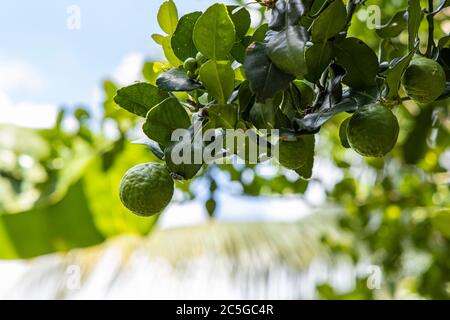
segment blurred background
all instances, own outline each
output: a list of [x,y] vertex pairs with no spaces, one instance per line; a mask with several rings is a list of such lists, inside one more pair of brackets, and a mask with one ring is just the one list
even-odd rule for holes
[[[338,132],[345,114],[327,123],[318,136],[313,178],[307,182],[293,172],[268,163],[253,166],[227,165],[206,167],[194,181],[177,184],[175,200],[159,217],[148,219],[137,218],[121,206],[117,193],[120,180],[127,169],[139,163],[157,160],[145,146],[131,143],[140,138],[140,119],[118,108],[112,99],[117,88],[138,81],[154,82],[164,54],[150,36],[160,31],[155,17],[162,0],[108,1],[18,1],[3,2],[0,17],[0,299],[116,299],[194,299],[198,298],[223,299],[446,299],[450,298],[450,100],[443,100],[421,110],[410,101],[395,109],[402,128],[397,148],[384,159],[365,159],[340,145]],[[350,32],[376,49],[379,43],[375,30],[366,29],[367,5],[380,5],[382,22],[406,7],[406,0],[370,0],[356,14]],[[180,16],[192,11],[206,9],[213,0],[176,1]],[[437,37],[450,33],[450,11],[448,7],[436,17]],[[259,25],[264,18],[258,5],[250,4],[253,26]],[[394,54],[403,50],[407,40],[403,34],[392,45]],[[427,28],[424,24],[420,33],[426,39]]]

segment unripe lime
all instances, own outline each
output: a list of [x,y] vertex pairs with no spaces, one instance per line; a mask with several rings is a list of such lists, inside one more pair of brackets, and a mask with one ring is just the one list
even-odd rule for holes
[[419,104],[428,104],[436,100],[444,91],[446,78],[444,70],[436,61],[423,57],[416,56],[412,61],[405,73],[402,80],[403,86],[407,95]]
[[296,169],[300,168],[306,164],[307,153],[305,151],[305,144],[302,138],[299,138],[295,141],[279,141],[279,163],[283,166],[289,169]]
[[[194,148],[191,144],[187,146],[183,145],[183,141],[169,145],[164,151],[166,164],[170,172],[174,174],[178,177],[182,179],[187,180],[192,179],[198,173],[202,166],[202,164],[195,164],[194,161],[195,160],[194,153]],[[183,161],[184,150],[189,150],[191,154],[190,157],[186,157],[187,161]],[[178,161],[174,161],[175,157],[180,157],[180,159],[176,159]],[[198,152],[202,152],[202,150],[197,150]],[[177,146],[177,149],[173,149]]]
[[201,65],[208,61],[208,58],[201,53],[202,52],[198,52],[195,59],[198,65]]
[[347,136],[349,144],[355,151],[364,156],[371,157],[382,157],[392,150],[397,141],[399,132],[399,125],[397,119],[390,109],[380,104],[372,104],[361,108],[353,114],[349,121],[347,131]]
[[342,146],[346,148],[351,148],[350,144],[349,144],[347,136],[347,132],[348,124],[350,120],[350,118],[346,118],[341,124],[339,131],[339,135]]
[[147,217],[151,216],[160,212],[169,204],[172,198],[174,190],[174,184],[166,165],[159,163],[145,163],[136,166],[127,171],[122,179],[119,190],[119,195],[124,206],[137,215]]
[[194,73],[195,72],[197,68],[197,64],[196,59],[195,59],[191,57],[191,58],[186,59],[184,62],[183,67],[186,72],[190,71],[190,72]]

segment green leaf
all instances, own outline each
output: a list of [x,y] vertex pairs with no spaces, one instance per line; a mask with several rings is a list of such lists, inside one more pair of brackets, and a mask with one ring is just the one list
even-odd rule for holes
[[69,188],[61,200],[59,201],[34,208],[28,211],[14,214],[0,214],[0,259],[27,259],[55,252],[66,252],[72,249],[86,247],[96,245],[102,243],[105,239],[94,224],[93,217],[82,181],[78,181]]
[[258,100],[263,100],[274,97],[277,92],[286,90],[290,83],[295,78],[291,75],[283,72],[276,67],[271,61],[266,54],[266,49],[264,43],[254,43],[247,49],[247,56],[244,63],[244,67],[247,78],[250,83],[250,88],[257,96]]
[[216,104],[208,107],[204,109],[207,113],[208,123],[208,128],[216,128],[231,129],[235,129],[238,119],[238,109],[236,105],[230,104]]
[[376,30],[377,35],[382,38],[390,38],[397,37],[402,31],[406,29],[407,25],[407,16],[406,11],[402,11],[398,12],[384,25],[377,27]]
[[269,28],[273,30],[279,31],[283,29],[288,26],[292,26],[297,25],[300,19],[304,14],[306,10],[303,0],[280,0],[275,3],[275,7],[271,11],[271,17],[269,23]]
[[228,6],[227,8],[230,16],[234,24],[236,32],[236,38],[238,39],[242,39],[247,33],[250,27],[251,23],[251,17],[249,11],[244,7],[232,6]]
[[283,114],[280,108],[283,98],[283,93],[280,92],[278,95],[271,99],[267,99],[263,102],[259,102],[255,103],[250,111],[250,120],[254,125],[258,129],[264,129],[268,130],[282,128],[290,128],[290,122],[288,118]]
[[292,74],[298,78],[303,77],[307,72],[305,57],[305,44],[308,39],[308,33],[303,27],[289,26],[282,31],[278,32],[273,31],[269,33],[266,38],[267,44],[266,43],[267,54],[274,64],[281,70],[287,73]]
[[252,36],[250,43],[257,42],[264,42],[266,35],[267,31],[268,33],[269,28],[267,23],[260,25],[255,31]]
[[304,151],[307,155],[307,160],[306,164],[302,167],[300,168],[295,170],[302,178],[306,179],[310,179],[312,176],[314,163],[315,147],[315,136],[313,135],[303,135],[305,136],[301,136],[301,137],[305,143],[305,147]]
[[161,90],[166,91],[171,91],[175,92],[180,91],[191,91],[202,88],[202,84],[188,77],[188,75],[184,71],[177,68],[173,68],[167,72],[162,73],[156,80],[157,85]]
[[197,50],[210,59],[218,60],[225,59],[233,47],[235,40],[235,27],[228,13],[227,8],[224,4],[214,4],[206,10],[206,11],[197,21],[194,28],[193,39]]
[[151,36],[155,43],[156,43],[162,46],[164,41],[165,36],[164,36],[160,34],[152,34]]
[[402,78],[404,73],[408,67],[416,51],[412,51],[412,52],[405,56],[400,59],[394,59],[390,64],[389,69],[384,72],[383,75],[386,76],[385,84],[387,86],[386,98],[390,100],[394,100],[398,99],[398,92],[400,88]]
[[378,71],[379,65],[377,56],[370,47],[369,47],[362,41],[356,38],[348,38],[340,42],[334,43],[334,53],[336,57],[336,62],[346,70],[346,74],[342,82],[352,88],[359,89],[369,87],[375,85],[376,77]]
[[167,147],[171,141],[172,132],[177,129],[184,129],[190,127],[190,119],[188,114],[176,98],[168,98],[150,110],[147,115],[146,121],[143,126],[143,130],[147,137],[155,141],[160,144],[162,148]]
[[336,115],[343,112],[352,112],[356,111],[358,107],[372,103],[376,100],[378,91],[376,86],[366,91],[347,90],[343,95],[343,99],[338,103],[327,109],[322,110],[318,112],[308,114],[304,118],[295,120],[299,132],[309,133],[318,131],[322,125]]
[[312,82],[317,82],[320,78],[322,74],[330,63],[333,56],[333,47],[331,42],[321,42],[317,43],[306,49],[305,56],[306,63],[308,72],[306,78]]
[[165,57],[172,66],[177,67],[181,65],[182,64],[182,60],[181,62],[174,53],[174,52],[172,48],[172,37],[170,36],[168,36],[163,39],[162,47],[164,52]]
[[157,19],[161,29],[169,35],[171,35],[175,32],[178,21],[178,14],[176,6],[173,0],[168,0],[170,1],[165,1],[160,7],[158,12]]
[[334,0],[314,21],[312,25],[312,38],[314,42],[323,42],[328,40],[343,31],[346,25],[347,16],[346,9],[342,1],[343,0]]
[[408,0],[408,48],[410,52],[415,48],[416,44],[416,40],[418,37],[418,33],[420,25],[422,18],[422,12],[420,4],[420,0]]
[[172,37],[171,44],[175,55],[182,61],[184,61],[190,57],[195,57],[198,51],[195,46],[193,40],[193,32],[195,24],[199,17],[203,14],[200,12],[192,12],[182,17],[178,23],[177,27]]
[[128,111],[142,117],[146,117],[148,111],[156,105],[160,103],[167,98],[168,98],[168,94],[160,90],[156,87],[150,84],[146,83],[137,83],[130,86],[118,90],[114,98],[114,100],[119,106]]
[[234,89],[234,85],[235,75],[230,62],[226,61],[218,62],[211,60],[201,66],[199,74],[200,79],[210,95],[217,99],[222,104],[226,103],[228,99],[232,94]]

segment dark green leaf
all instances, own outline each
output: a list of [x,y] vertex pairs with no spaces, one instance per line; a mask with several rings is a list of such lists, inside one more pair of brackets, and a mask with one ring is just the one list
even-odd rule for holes
[[383,73],[386,77],[385,83],[387,88],[386,87],[387,92],[385,93],[387,99],[392,100],[396,100],[398,97],[398,92],[400,88],[401,80],[403,75],[410,63],[413,57],[415,52],[414,51],[400,59],[396,59],[391,62],[388,70]]
[[287,26],[297,25],[301,17],[305,12],[306,10],[302,0],[279,0],[275,3],[275,7],[271,11],[271,17],[269,23],[269,28],[273,30],[280,31]]
[[242,39],[247,33],[250,27],[251,23],[251,19],[249,11],[244,7],[230,6],[228,6],[228,11],[231,18],[234,24],[236,32],[236,38],[238,39]]
[[202,13],[200,12],[193,12],[186,15],[181,18],[173,35],[171,40],[174,53],[181,61],[185,61],[188,57],[195,57],[198,51],[195,46],[193,40],[193,32],[195,24]]
[[295,78],[291,75],[287,74],[278,69],[270,60],[266,54],[266,49],[264,44],[260,43],[254,43],[247,49],[247,56],[244,63],[245,72],[250,84],[250,88],[257,96],[258,100],[264,100],[268,98],[274,97],[277,92],[284,91],[288,87],[290,82]]
[[168,98],[153,108],[149,111],[145,122],[143,126],[143,130],[147,137],[155,141],[163,148],[167,146],[171,141],[173,131],[177,129],[184,129],[190,127],[190,119],[185,109],[180,104],[176,98]]
[[305,135],[301,137],[305,143],[305,147],[304,152],[307,153],[307,160],[306,164],[302,167],[298,169],[294,170],[303,178],[306,179],[310,179],[312,176],[314,163],[315,147],[315,136],[313,135]]
[[161,90],[166,91],[172,91],[176,92],[179,91],[192,91],[203,87],[201,83],[190,78],[189,78],[185,72],[177,68],[173,68],[167,72],[163,73],[158,77],[156,81],[157,85]]
[[307,71],[305,59],[305,45],[308,38],[308,33],[303,27],[289,26],[287,28],[279,32],[273,31],[267,34],[266,41],[267,54],[272,61],[280,70],[293,75],[299,78],[303,77]]
[[402,11],[398,12],[384,25],[377,27],[376,30],[377,35],[382,38],[390,38],[397,37],[402,31],[406,29],[407,25],[407,16],[406,11]]
[[340,42],[334,43],[334,53],[336,57],[336,62],[345,69],[347,73],[342,82],[352,88],[359,89],[369,87],[375,85],[379,66],[378,59],[376,55],[371,48],[367,46],[364,42],[356,38],[348,38]]
[[319,16],[313,23],[312,28],[312,38],[314,42],[323,42],[328,40],[343,31],[346,25],[347,16],[346,9],[342,1],[343,0],[334,0]]
[[320,78],[322,74],[330,63],[333,56],[333,47],[331,43],[327,41],[328,42],[322,42],[317,43],[310,47],[306,49],[305,56],[308,73],[306,76],[307,79],[312,82],[317,82]]
[[118,90],[116,96],[115,94],[114,100],[119,106],[128,111],[142,117],[146,117],[147,114],[150,109],[164,100],[168,98],[168,94],[160,90],[156,87],[150,84],[146,83],[137,83],[130,86]]
[[411,52],[416,46],[416,40],[418,37],[418,33],[420,25],[422,18],[422,12],[420,4],[420,0],[408,0],[408,48]]

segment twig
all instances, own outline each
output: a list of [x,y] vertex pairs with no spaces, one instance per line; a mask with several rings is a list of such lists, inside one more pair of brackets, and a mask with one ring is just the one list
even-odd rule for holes
[[434,16],[433,12],[434,8],[433,0],[428,0],[428,13],[427,17],[428,25],[428,39],[426,55],[427,57],[431,57],[435,48],[434,35]]

